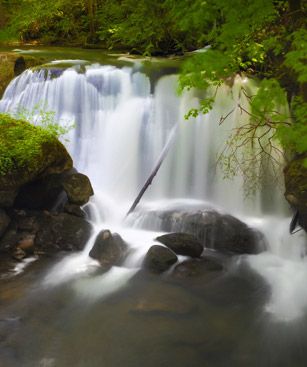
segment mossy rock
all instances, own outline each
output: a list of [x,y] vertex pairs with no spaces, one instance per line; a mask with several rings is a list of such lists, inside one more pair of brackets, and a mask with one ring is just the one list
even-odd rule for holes
[[34,126],[27,122],[21,120],[17,120],[5,115],[0,115],[0,206],[6,207],[11,205],[12,198],[6,202],[1,202],[1,196],[4,200],[10,192],[13,198],[21,186],[25,184],[51,174],[61,173],[72,168],[73,164],[72,160],[66,149],[52,133],[42,127]]

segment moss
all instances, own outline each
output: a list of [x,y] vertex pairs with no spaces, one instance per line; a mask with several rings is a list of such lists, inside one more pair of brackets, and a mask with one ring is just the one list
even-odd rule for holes
[[72,160],[64,147],[51,132],[41,127],[31,125],[30,123],[20,120],[13,119],[7,115],[0,114],[0,188],[19,187],[25,183],[37,178],[53,173],[60,173],[68,169],[72,168]]

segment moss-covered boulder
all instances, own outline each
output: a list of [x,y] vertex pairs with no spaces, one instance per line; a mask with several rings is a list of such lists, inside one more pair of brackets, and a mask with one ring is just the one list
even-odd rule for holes
[[54,135],[53,133],[42,127],[34,126],[27,122],[14,119],[6,115],[0,114],[0,207],[8,207],[12,206],[16,196],[20,187],[32,181],[48,176],[48,175],[61,173],[72,168],[73,164],[72,160],[66,149]]
[[285,196],[287,200],[291,205],[294,209],[298,210],[299,214],[299,223],[307,232],[307,153],[292,160],[287,166],[284,171],[285,183]]

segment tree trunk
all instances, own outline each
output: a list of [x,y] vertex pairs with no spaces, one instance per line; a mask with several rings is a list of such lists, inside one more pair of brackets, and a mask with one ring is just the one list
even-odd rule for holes
[[175,125],[173,128],[167,141],[153,170],[143,186],[128,212],[127,211],[126,217],[133,212],[143,196],[147,189],[151,184],[158,171],[167,155],[172,143],[175,136],[176,130],[177,132],[178,125]]

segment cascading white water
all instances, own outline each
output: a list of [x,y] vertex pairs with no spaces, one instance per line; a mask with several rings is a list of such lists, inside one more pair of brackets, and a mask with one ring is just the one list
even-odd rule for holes
[[[179,125],[176,139],[152,186],[146,192],[141,204],[150,208],[166,207],[171,203],[214,206],[232,214],[263,231],[266,235],[270,245],[270,252],[248,258],[250,265],[266,278],[274,290],[268,309],[283,318],[297,317],[307,304],[307,291],[302,289],[300,281],[294,284],[284,281],[284,277],[291,278],[293,270],[299,266],[301,277],[307,274],[301,255],[306,242],[303,231],[291,238],[287,233],[287,210],[280,190],[271,190],[264,205],[264,193],[261,189],[251,198],[245,198],[242,176],[238,175],[232,181],[224,180],[222,171],[216,164],[216,156],[222,149],[232,129],[239,123],[238,112],[232,114],[222,126],[218,125],[219,118],[229,112],[238,102],[248,108],[248,103],[244,96],[239,96],[240,85],[247,81],[237,77],[232,88],[224,86],[219,89],[214,108],[209,114],[187,121],[183,118],[189,109],[198,105],[197,94],[192,91],[180,97],[176,95],[177,76],[173,75],[161,77],[155,86],[153,94],[150,78],[134,69],[126,67],[121,69],[112,66],[88,65],[82,73],[77,67],[61,70],[55,69],[35,71],[28,70],[11,82],[0,102],[0,110],[12,113],[21,106],[31,111],[37,103],[47,104],[47,109],[55,111],[58,121],[75,121],[76,128],[69,133],[67,147],[73,158],[76,168],[90,177],[95,191],[95,198],[88,204],[96,233],[102,228],[111,228],[118,231],[133,248],[138,249],[125,265],[131,268],[131,272],[124,272],[122,276],[128,279],[135,271],[147,249],[153,243],[154,233],[121,227],[121,221],[150,173],[165,144],[174,125]],[[81,258],[75,259],[73,267],[83,269],[93,238]],[[294,300],[285,295],[283,286]],[[297,297],[302,291],[303,295],[298,302]],[[59,268],[49,277],[50,281]],[[104,277],[105,282],[109,282],[109,277]]]

